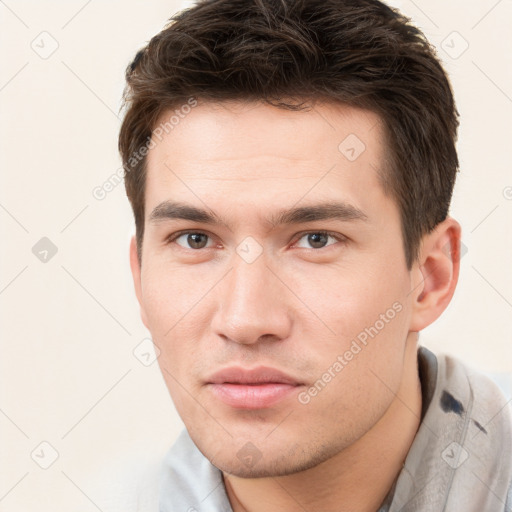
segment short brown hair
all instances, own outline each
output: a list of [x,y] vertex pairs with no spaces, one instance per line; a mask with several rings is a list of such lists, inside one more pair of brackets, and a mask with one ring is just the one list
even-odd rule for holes
[[420,30],[410,24],[410,20],[377,0],[200,0],[196,5],[175,15],[166,27],[141,50],[127,69],[124,102],[126,113],[120,130],[119,147],[125,171],[125,186],[135,217],[138,256],[141,260],[144,230],[146,158],[147,148],[156,123],[166,111],[185,104],[194,98],[210,101],[236,100],[265,102],[278,107],[296,110],[307,108],[307,98],[337,102],[371,110],[381,117],[385,128],[387,156],[381,177],[384,188],[396,201],[400,209],[405,255],[409,268],[417,257],[421,237],[446,218],[458,167],[456,147],[458,115],[449,81],[432,47]]

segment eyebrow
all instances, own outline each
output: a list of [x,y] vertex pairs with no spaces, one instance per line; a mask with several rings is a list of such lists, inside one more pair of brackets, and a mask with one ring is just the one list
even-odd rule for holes
[[[366,221],[368,218],[364,212],[352,205],[346,203],[334,202],[328,202],[307,206],[295,207],[277,212],[277,213],[264,219],[272,228],[280,225],[289,224],[295,224],[332,219],[347,221],[359,220]],[[166,220],[179,219],[209,224],[221,224],[229,227],[228,223],[211,210],[202,209],[197,207],[174,201],[164,201],[155,207],[152,211],[149,217],[149,222],[155,224]]]

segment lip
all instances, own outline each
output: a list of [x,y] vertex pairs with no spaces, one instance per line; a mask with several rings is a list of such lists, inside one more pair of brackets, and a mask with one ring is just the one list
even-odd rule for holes
[[207,381],[207,386],[218,399],[232,407],[242,409],[260,409],[272,406],[294,393],[302,383],[283,372],[274,368],[260,366],[256,368],[247,369],[240,367],[229,367],[214,373]]

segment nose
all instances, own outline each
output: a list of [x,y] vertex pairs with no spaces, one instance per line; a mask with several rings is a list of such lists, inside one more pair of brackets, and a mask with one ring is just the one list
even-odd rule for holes
[[277,272],[270,268],[263,254],[255,261],[248,263],[235,254],[233,260],[233,268],[222,281],[216,311],[213,317],[211,326],[214,333],[224,339],[241,344],[249,345],[264,340],[278,340],[288,338],[291,327],[291,309],[290,298],[285,286],[277,276]]

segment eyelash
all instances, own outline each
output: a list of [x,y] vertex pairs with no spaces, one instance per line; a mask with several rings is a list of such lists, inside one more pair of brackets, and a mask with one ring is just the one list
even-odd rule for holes
[[[327,231],[305,231],[307,232],[302,232],[296,235],[294,243],[298,242],[300,240],[304,237],[310,234],[317,234],[326,235],[335,239],[339,242],[345,243],[348,238],[338,233]],[[169,245],[174,242],[178,238],[184,235],[195,234],[201,234],[205,235],[211,239],[213,238],[207,233],[203,231],[196,231],[193,230],[189,231],[183,231],[174,233],[167,237],[165,241],[166,245]],[[205,249],[209,249],[212,247],[208,247],[200,249],[185,248],[176,243],[180,249],[193,251],[197,252]],[[330,244],[324,247],[318,248],[310,248],[307,250],[311,250],[317,252],[323,249],[327,249],[336,244]]]

